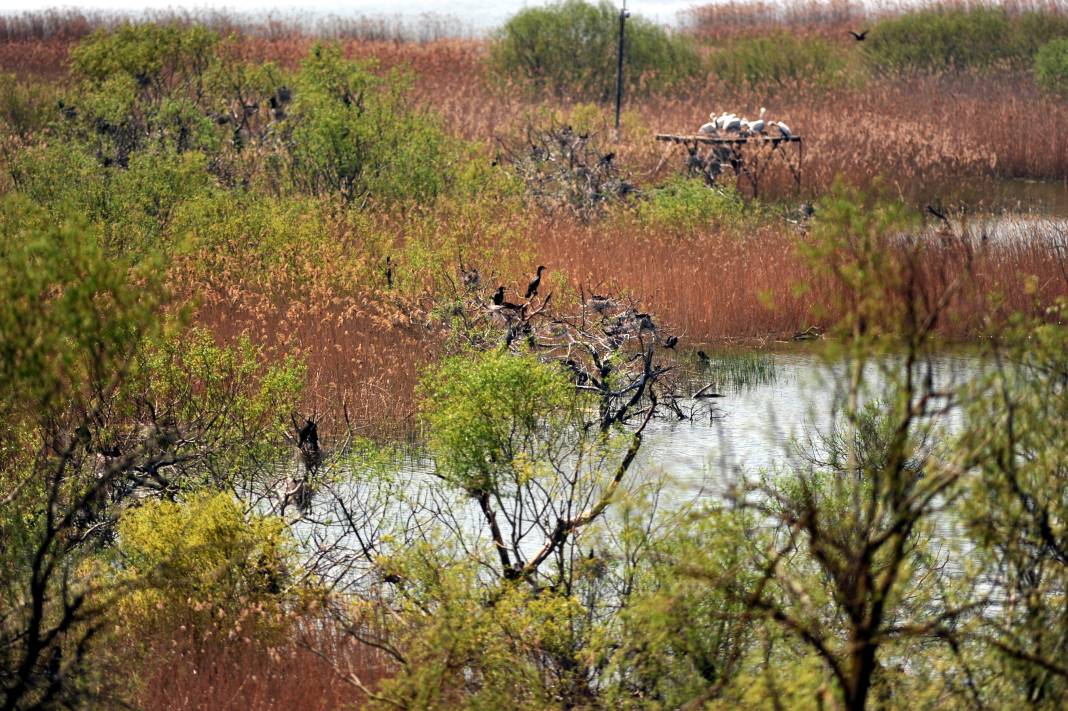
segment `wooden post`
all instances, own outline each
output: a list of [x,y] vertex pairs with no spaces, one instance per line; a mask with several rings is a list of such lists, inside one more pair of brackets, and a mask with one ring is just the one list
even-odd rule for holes
[[623,0],[623,4],[619,18],[619,30],[617,64],[616,92],[615,115],[615,122],[616,140],[618,141],[620,137],[620,120],[623,84],[624,43],[625,33],[625,21],[629,15],[626,9],[626,0]]

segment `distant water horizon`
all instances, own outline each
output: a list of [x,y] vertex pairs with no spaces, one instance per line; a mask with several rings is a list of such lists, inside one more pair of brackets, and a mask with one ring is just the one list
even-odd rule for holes
[[[225,13],[246,17],[252,20],[274,19],[303,21],[313,25],[318,21],[334,17],[347,20],[365,19],[400,26],[416,28],[422,23],[431,22],[440,26],[455,23],[455,31],[450,33],[458,36],[483,34],[502,25],[509,17],[526,8],[552,4],[546,1],[514,0],[358,0],[351,2],[336,0],[323,0],[311,8],[290,2],[271,3],[260,0],[231,0],[219,3],[205,2],[176,2],[172,0],[95,0],[87,2],[58,2],[46,0],[0,0],[0,15],[57,9],[136,16],[171,11],[194,14]],[[688,9],[707,3],[699,0],[627,0],[627,7],[635,14],[667,26],[680,26]]]

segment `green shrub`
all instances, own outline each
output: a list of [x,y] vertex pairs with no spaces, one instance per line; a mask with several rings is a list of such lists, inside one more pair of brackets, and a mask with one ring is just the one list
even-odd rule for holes
[[41,419],[82,395],[91,400],[97,394],[84,392],[99,374],[125,374],[142,340],[158,328],[156,310],[162,297],[157,265],[146,261],[139,266],[106,254],[95,231],[81,219],[67,215],[53,215],[16,194],[0,199],[0,304],[0,380],[5,384],[0,394],[0,413],[8,407]]
[[1068,35],[1068,16],[1049,12],[1029,12],[1012,15],[1003,8],[991,7],[975,7],[968,9],[933,9],[914,12],[881,21],[874,27],[864,47],[867,60],[875,68],[882,71],[959,69],[970,67],[987,67],[999,63],[1029,64],[1038,48],[1051,39]]
[[381,198],[427,198],[442,192],[449,181],[450,161],[458,147],[445,133],[432,116],[407,106],[403,98],[407,83],[396,72],[384,80],[373,73],[373,63],[343,60],[339,47],[318,45],[304,62],[296,80],[296,91],[291,113],[283,128],[288,152],[286,159],[292,181],[298,189],[314,194],[339,194],[348,200],[370,196]]
[[1051,41],[1040,48],[1035,57],[1034,69],[1036,80],[1043,89],[1058,94],[1068,94],[1068,38]]
[[57,100],[57,92],[53,86],[39,82],[34,82],[27,84],[20,83],[13,74],[0,73],[0,127],[23,138],[28,138],[44,129],[55,116],[55,104]]
[[[605,0],[596,5],[577,0],[565,0],[548,6],[526,9],[511,18],[498,33],[490,54],[491,67],[500,78],[525,84],[536,90],[554,92],[558,95],[607,101],[615,91],[619,14],[615,6]],[[697,53],[684,38],[674,35],[642,18],[632,17],[626,23],[624,74],[627,90],[632,92],[658,87],[669,87],[696,75],[701,68]]]
[[772,35],[741,39],[711,56],[711,72],[730,84],[737,86],[764,87],[802,82],[825,85],[840,77],[846,64],[845,59],[827,42],[816,38],[800,39],[786,32],[777,32]]
[[72,65],[76,73],[94,82],[103,82],[120,75],[134,79],[143,91],[161,95],[181,85],[186,85],[199,79],[215,58],[214,51],[218,42],[218,35],[201,25],[158,24],[154,23],[127,23],[114,30],[99,30],[71,51]]
[[121,623],[132,631],[164,625],[197,622],[209,623],[226,615],[239,615],[255,605],[274,605],[289,584],[288,577],[292,571],[294,546],[283,521],[277,517],[245,513],[231,494],[209,492],[193,496],[187,502],[151,501],[125,513],[119,522],[119,543],[115,554],[122,578],[133,590],[121,599],[119,607]]
[[560,414],[567,410],[573,398],[573,388],[561,370],[542,363],[532,356],[516,356],[509,352],[492,351],[472,356],[458,356],[446,360],[428,374],[423,384],[423,419],[429,429],[429,445],[436,458],[438,470],[446,480],[469,491],[494,490],[502,473],[524,467],[523,458],[535,465],[539,460],[532,452],[546,453],[530,446],[539,434],[560,425]]
[[641,222],[659,227],[688,231],[716,223],[738,223],[746,217],[746,206],[738,192],[732,188],[708,187],[702,179],[677,176],[648,192],[646,199],[637,204],[637,216]]

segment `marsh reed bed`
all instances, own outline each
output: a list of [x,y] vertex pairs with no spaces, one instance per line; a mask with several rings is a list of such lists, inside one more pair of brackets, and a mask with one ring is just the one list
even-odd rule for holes
[[[837,180],[891,192],[917,207],[983,202],[985,186],[1010,178],[1061,179],[1068,174],[1068,134],[1053,127],[1068,123],[1068,105],[1036,84],[1020,43],[1006,44],[996,61],[956,66],[906,64],[891,71],[874,61],[900,44],[893,22],[911,21],[910,7],[834,1],[777,5],[749,2],[700,7],[685,15],[681,33],[703,62],[691,79],[662,87],[647,81],[628,96],[619,140],[608,127],[606,108],[576,91],[535,91],[491,62],[495,37],[475,37],[431,23],[421,30],[359,20],[323,24],[297,18],[265,20],[226,14],[161,15],[144,20],[209,28],[221,36],[215,51],[231,65],[253,67],[269,61],[284,71],[297,71],[319,40],[336,42],[342,58],[370,62],[374,74],[405,85],[404,103],[467,147],[442,163],[443,169],[481,175],[469,185],[432,198],[361,200],[359,210],[331,198],[289,203],[293,187],[261,137],[255,151],[228,148],[219,159],[226,188],[262,190],[282,207],[265,223],[235,209],[224,210],[224,224],[147,206],[149,231],[176,243],[191,231],[203,245],[171,260],[177,302],[194,304],[195,319],[226,342],[247,333],[273,357],[296,353],[309,366],[309,410],[340,402],[368,432],[389,430],[413,415],[412,393],[422,368],[443,352],[440,305],[455,288],[460,266],[480,268],[488,294],[498,283],[519,290],[536,263],[549,265],[560,298],[574,298],[580,288],[619,291],[639,298],[691,343],[779,340],[813,327],[826,330],[840,318],[832,291],[805,259],[806,227],[788,219],[798,200],[815,201]],[[710,111],[731,110],[754,115],[761,106],[805,136],[804,193],[796,198],[786,174],[771,174],[763,201],[732,215],[683,219],[681,211],[646,220],[640,204],[680,171],[681,158],[650,139],[655,131],[693,131]],[[589,133],[637,191],[593,221],[529,206],[500,161],[503,146],[548,121]],[[946,338],[971,338],[984,332],[988,320],[1021,309],[1033,311],[1065,293],[1063,257],[1054,226],[1019,224],[1012,238],[983,244],[974,254],[973,287],[963,292],[942,327]],[[69,52],[97,31],[121,27],[124,17],[70,11],[0,17],[0,70],[14,76],[4,83],[8,121],[50,102],[77,82]],[[1066,15],[1061,3],[1013,3],[992,9],[984,4],[945,2],[924,10],[957,21],[974,10],[1000,12],[994,19],[1014,31],[1039,15],[1057,33]],[[951,280],[963,264],[956,243],[930,238],[925,280]],[[6,150],[10,163],[52,129],[31,122]],[[863,44],[847,33],[863,25],[875,28]],[[248,119],[263,135],[267,105]],[[386,257],[395,283],[385,283]],[[766,47],[783,45],[781,57]]]

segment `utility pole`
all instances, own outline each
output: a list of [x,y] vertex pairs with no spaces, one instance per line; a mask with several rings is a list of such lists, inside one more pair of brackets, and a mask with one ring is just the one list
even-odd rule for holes
[[620,127],[620,118],[623,88],[623,71],[624,53],[625,21],[629,17],[629,13],[626,9],[626,0],[623,0],[623,2],[619,17],[619,29],[616,86],[615,120],[616,140],[619,141]]

